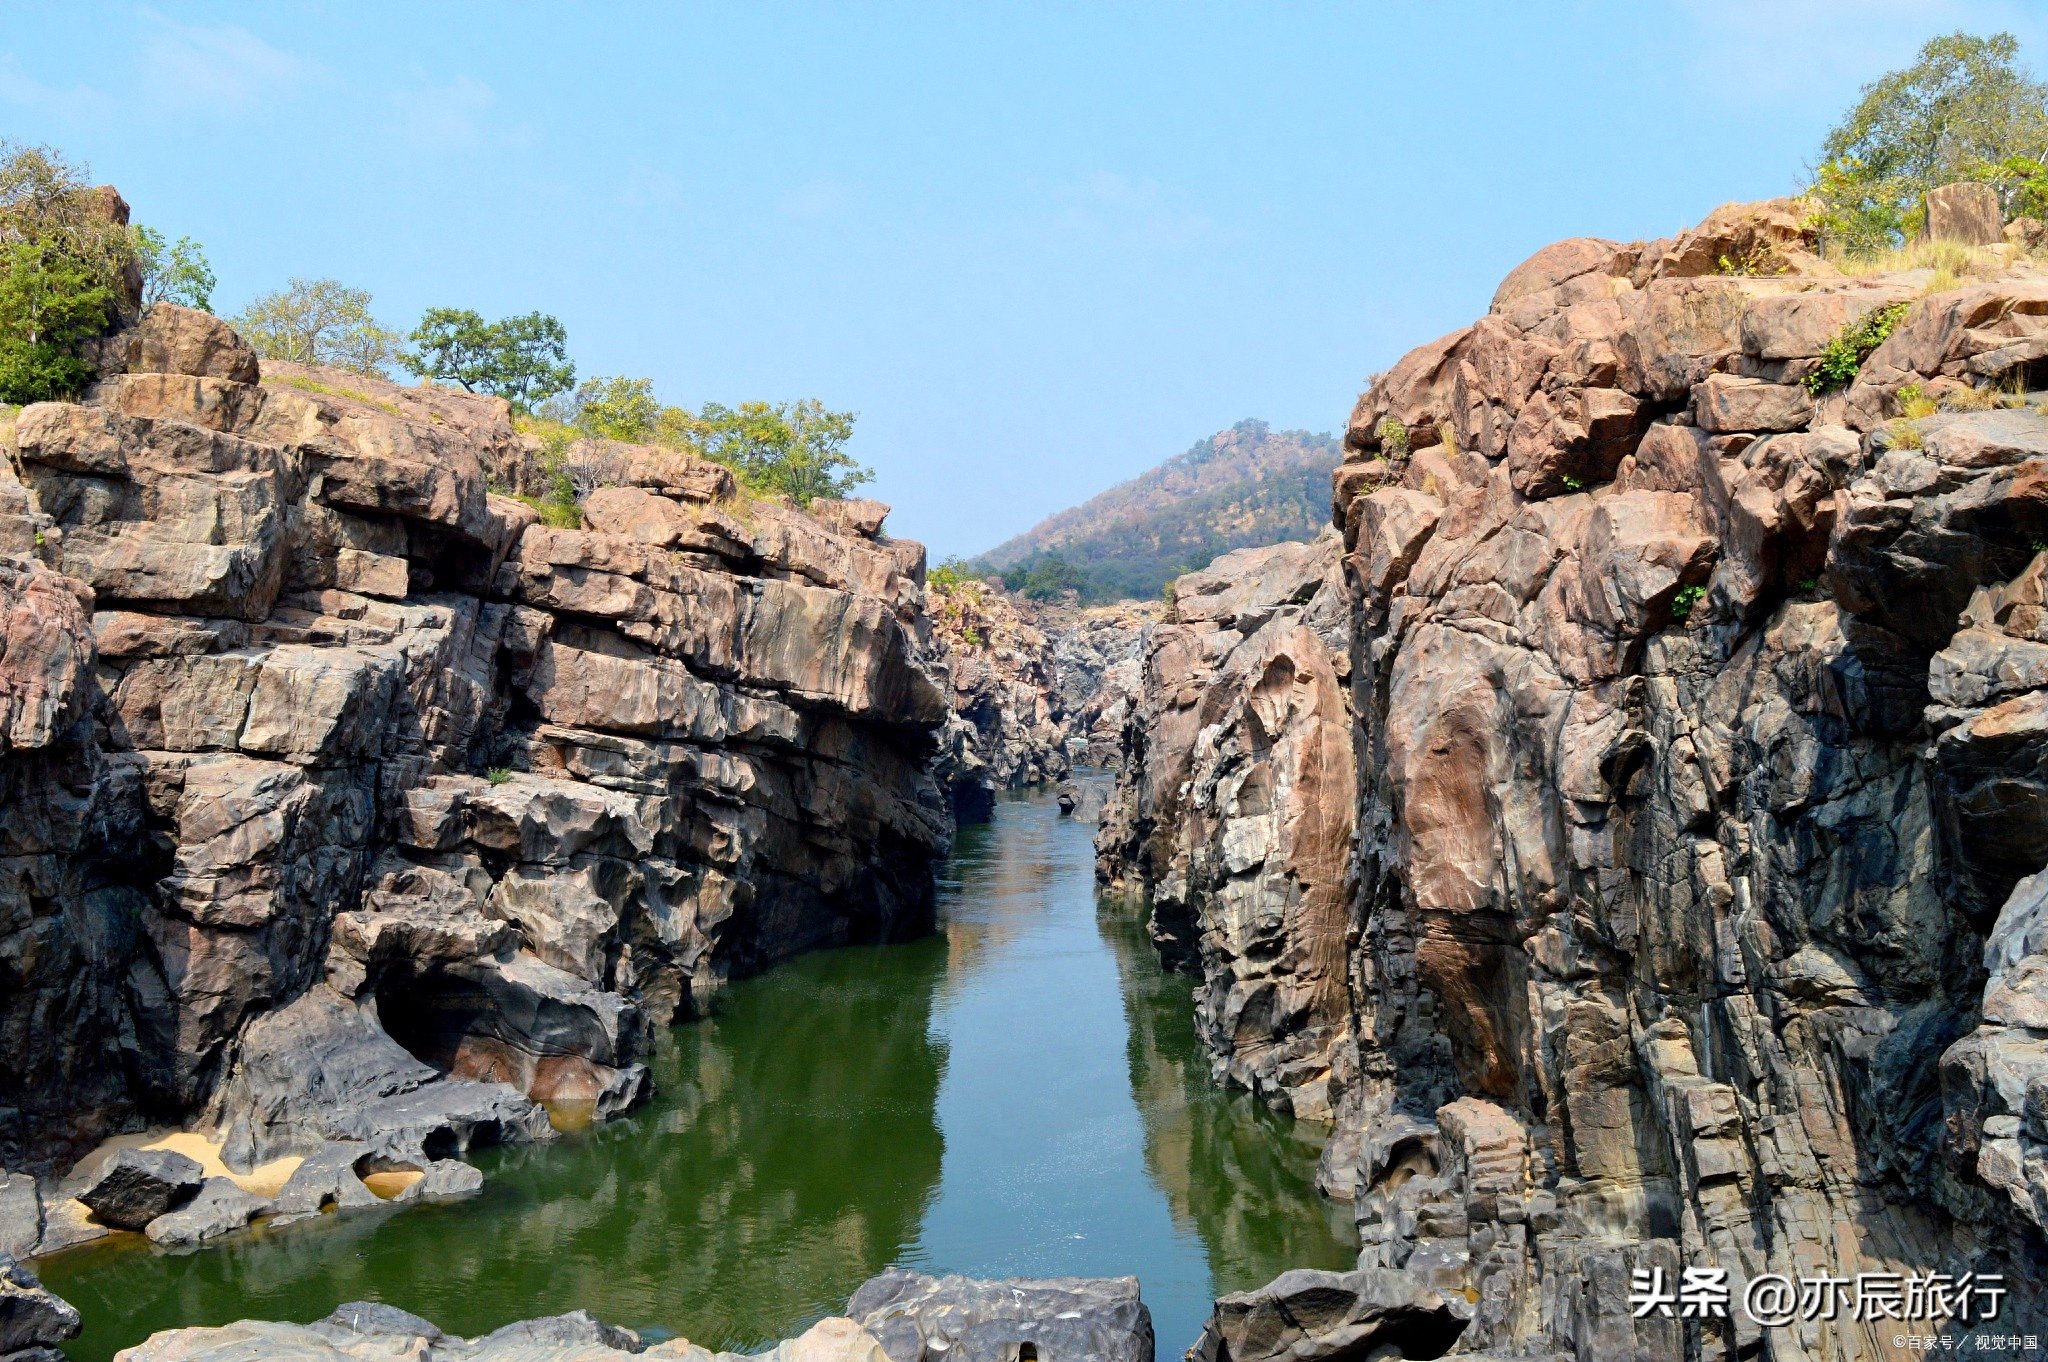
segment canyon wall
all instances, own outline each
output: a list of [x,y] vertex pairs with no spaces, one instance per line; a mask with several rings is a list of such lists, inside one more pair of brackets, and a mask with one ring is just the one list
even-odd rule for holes
[[[1196,1016],[1222,1076],[1274,1097],[1291,1072],[1245,1056],[1322,1055],[1332,1127],[1321,1182],[1353,1202],[1364,1247],[1348,1299],[1410,1299],[1427,1287],[1466,1323],[1457,1350],[1503,1356],[1872,1358],[1893,1356],[1900,1333],[1959,1339],[1982,1323],[1818,1315],[1763,1329],[1742,1306],[1750,1281],[1887,1274],[2004,1277],[1996,1332],[2039,1331],[2048,1319],[2048,1104],[2048,907],[2048,417],[2037,406],[2048,348],[2048,275],[2010,244],[1978,252],[1971,274],[1842,274],[1817,257],[1797,202],[1729,206],[1671,241],[1557,243],[1512,272],[1485,317],[1404,357],[1359,400],[1334,485],[1344,600],[1353,783],[1296,799],[1295,827],[1353,826],[1339,913],[1300,910],[1334,873],[1316,856],[1278,884],[1267,794],[1335,718],[1293,658],[1290,708],[1260,707],[1242,660],[1259,635],[1172,623],[1154,635],[1117,818],[1104,830],[1104,875],[1148,896],[1162,948],[1203,975]],[[1630,1306],[1634,1273],[1726,1272],[1727,1312],[1688,1318]],[[1897,324],[1846,384],[1809,383],[1829,342],[1888,307]],[[1208,1356],[1256,1352],[1234,1320],[1279,1307],[1248,1297],[1220,1316]],[[1276,974],[1298,1006],[1253,1008],[1244,981]],[[1336,1003],[1311,985],[1336,974]]]
[[285,365],[267,366],[213,317],[164,304],[100,347],[101,380],[80,403],[38,403],[13,415],[0,491],[0,1037],[0,1165],[59,1172],[110,1130],[197,1119],[222,1135],[231,1167],[354,1140],[433,1159],[478,1139],[546,1138],[549,1108],[603,1117],[639,1096],[650,1029],[687,1014],[722,981],[803,949],[925,932],[952,823],[931,769],[950,708],[927,662],[920,545],[885,539],[858,504],[805,513],[739,494],[725,468],[659,447],[609,446],[611,482],[582,499],[583,528],[559,528],[493,487],[514,485],[535,451],[500,400]]

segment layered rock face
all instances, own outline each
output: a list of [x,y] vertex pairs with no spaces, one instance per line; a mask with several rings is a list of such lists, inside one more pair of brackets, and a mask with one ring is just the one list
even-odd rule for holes
[[8,432],[13,469],[0,483],[0,876],[0,1163],[61,1170],[110,1129],[202,1117],[223,1136],[229,1166],[337,1149],[342,1183],[374,1169],[346,1147],[428,1163],[482,1140],[546,1137],[540,1103],[602,1117],[636,1099],[647,1036],[721,981],[805,948],[925,931],[950,819],[929,769],[949,710],[922,651],[922,548],[736,494],[726,469],[660,448],[612,447],[609,484],[585,497],[585,529],[556,529],[491,487],[529,453],[501,401],[281,365],[260,377],[255,355],[213,318],[162,304],[102,348],[103,378],[85,402],[26,407]]
[[1124,721],[1120,778],[1098,833],[1098,876],[1113,889],[1149,902],[1151,934],[1168,965],[1201,975],[1195,1020],[1221,1080],[1243,1086],[1301,1117],[1330,1119],[1332,1056],[1350,1026],[1345,957],[1346,872],[1351,846],[1354,773],[1351,746],[1349,608],[1342,577],[1343,544],[1332,534],[1313,542],[1237,551],[1177,580],[1172,610],[1146,641],[1140,684]]
[[967,580],[929,590],[935,666],[949,685],[951,711],[939,773],[960,822],[986,821],[999,791],[1062,779],[1072,769],[1066,748],[1069,719],[1058,677],[1052,639],[1019,602],[986,582]]
[[[2048,684],[2040,608],[2048,556],[2048,417],[2020,400],[2048,346],[2048,276],[2000,249],[1965,287],[1927,295],[1928,274],[1844,278],[1813,258],[1793,203],[1728,207],[1677,240],[1633,245],[1578,239],[1547,248],[1508,276],[1486,318],[1407,356],[1359,401],[1335,489],[1351,595],[1358,788],[1348,1038],[1335,1066],[1339,1128],[1326,1156],[1325,1184],[1355,1197],[1367,1268],[1407,1268],[1472,1316],[1459,1348],[1503,1355],[1889,1357],[1896,1319],[1810,1318],[1764,1332],[1740,1303],[1758,1275],[2004,1274],[2001,1324],[2036,1328],[2048,1313],[2041,1234],[2048,1147],[2034,1088],[2048,1092],[2048,1013],[2038,1010],[2040,869],[2048,857]],[[1632,1272],[1724,1269],[1734,1298],[1725,1318],[1631,1317]],[[1848,389],[1816,397],[1803,382],[1831,336],[1894,303],[1908,310]],[[1904,403],[1928,396],[1965,409],[1908,420]],[[1779,274],[1730,275],[1722,261],[1762,261]],[[1905,1332],[1970,1333],[1938,1318]]]

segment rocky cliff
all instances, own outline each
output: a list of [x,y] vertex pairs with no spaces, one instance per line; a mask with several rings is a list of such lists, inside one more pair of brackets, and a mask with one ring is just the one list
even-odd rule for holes
[[929,603],[935,659],[952,708],[939,775],[950,795],[955,816],[962,822],[986,821],[997,792],[1061,779],[1072,769],[1066,746],[1069,718],[1058,676],[1053,644],[1029,605],[986,582],[970,579],[930,586]]
[[1168,966],[1201,975],[1195,1018],[1220,1080],[1248,1088],[1300,1117],[1329,1119],[1331,1049],[1348,1028],[1344,945],[1352,779],[1349,614],[1342,576],[1342,543],[1329,533],[1312,543],[1239,550],[1176,582],[1172,609],[1146,640],[1140,685],[1125,717],[1119,782],[1098,834],[1098,875],[1111,889],[1149,902],[1151,935]]
[[[1969,275],[1843,275],[1816,257],[1797,203],[1730,206],[1672,241],[1563,241],[1513,271],[1482,320],[1407,355],[1359,400],[1334,488],[1344,579],[1316,590],[1344,598],[1349,666],[1301,639],[1279,668],[1273,627],[1174,623],[1154,636],[1120,818],[1105,832],[1104,869],[1150,894],[1157,937],[1203,972],[1197,1015],[1220,1071],[1256,1089],[1287,1088],[1294,1055],[1327,1055],[1326,1189],[1354,1199],[1367,1275],[1324,1294],[1350,1302],[1328,1339],[1358,1339],[1365,1304],[1435,1287],[1466,1324],[1457,1349],[1503,1356],[1879,1358],[1899,1333],[1959,1338],[1983,1325],[1822,1313],[1764,1329],[1742,1305],[1750,1282],[1770,1273],[1864,1289],[1858,1274],[2002,1276],[2004,1333],[2046,1321],[2048,978],[2048,666],[2048,414],[2037,408],[2048,348],[2048,275],[2011,245],[1978,252]],[[1726,1272],[1726,1315],[1632,1310],[1632,1273]],[[1207,1356],[1309,1355],[1300,1336],[1262,1342],[1242,1324],[1309,1288],[1285,1279],[1219,1313]],[[1353,826],[1338,908],[1305,911],[1332,868],[1273,831]],[[1353,782],[1301,777],[1331,723],[1351,724]],[[1852,375],[1816,373],[1829,347]],[[1348,715],[1324,695],[1347,679]]]
[[0,517],[0,1164],[59,1172],[111,1130],[193,1121],[220,1137],[230,1169],[292,1154],[336,1164],[314,1210],[397,1156],[420,1166],[479,1140],[547,1137],[549,1118],[603,1116],[636,1099],[650,1029],[684,1015],[719,982],[805,948],[926,931],[951,821],[930,769],[949,708],[924,655],[923,549],[829,506],[817,517],[740,495],[723,467],[659,448],[611,447],[610,483],[583,498],[583,529],[551,528],[523,503],[497,493],[533,453],[499,400],[258,362],[235,334],[207,315],[162,304],[100,348],[101,380],[82,402],[37,404],[12,415]]

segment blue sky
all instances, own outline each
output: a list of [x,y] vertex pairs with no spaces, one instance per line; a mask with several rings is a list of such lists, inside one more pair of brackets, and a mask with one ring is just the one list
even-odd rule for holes
[[219,275],[222,312],[294,275],[331,276],[373,292],[380,317],[403,330],[433,304],[561,316],[582,373],[651,376],[665,399],[690,403],[813,396],[861,414],[853,451],[878,472],[872,492],[897,507],[889,528],[947,554],[979,551],[1245,417],[1338,430],[1366,375],[1481,311],[1501,275],[1540,245],[1565,235],[1664,236],[1726,201],[1790,192],[1830,123],[1868,82],[1937,32],[2012,30],[2038,69],[2048,70],[2048,3],[1451,3],[626,5],[297,3],[146,5],[15,2],[0,29],[0,133],[57,145],[123,190],[141,222],[202,241]]

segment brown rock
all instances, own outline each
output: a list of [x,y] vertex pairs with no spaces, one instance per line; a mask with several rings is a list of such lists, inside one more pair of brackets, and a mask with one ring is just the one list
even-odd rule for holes
[[1949,240],[1972,246],[1994,244],[2002,239],[2004,223],[1996,191],[1991,185],[1973,182],[1959,182],[1932,189],[1927,196],[1927,236],[1934,240]]

